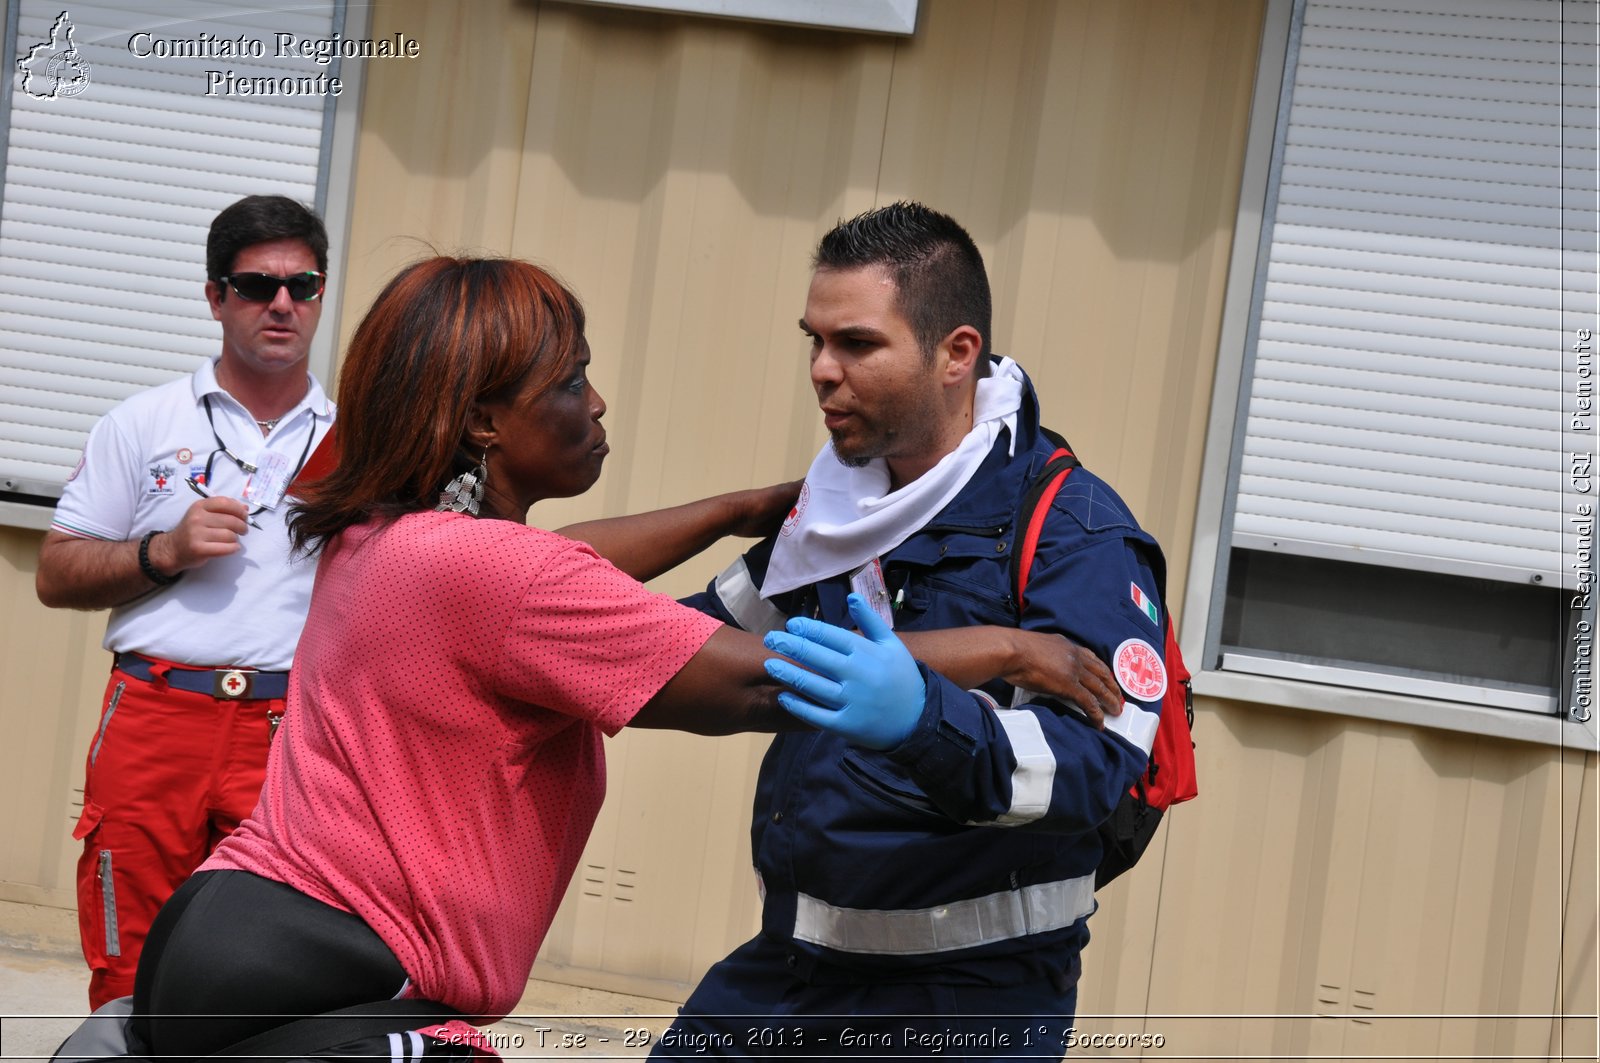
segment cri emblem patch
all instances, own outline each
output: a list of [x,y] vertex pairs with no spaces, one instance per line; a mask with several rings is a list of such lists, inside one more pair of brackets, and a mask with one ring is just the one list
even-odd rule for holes
[[1148,702],[1159,700],[1167,690],[1167,675],[1161,656],[1150,643],[1136,638],[1127,640],[1118,647],[1113,656],[1113,667],[1116,678],[1125,691],[1137,700]]
[[158,463],[148,467],[148,474],[151,486],[146,493],[167,495],[173,493],[172,478],[175,472],[174,468],[163,463]]
[[780,534],[784,536],[790,536],[799,522],[807,506],[809,498],[809,484],[803,482],[796,503],[787,516],[780,529]]

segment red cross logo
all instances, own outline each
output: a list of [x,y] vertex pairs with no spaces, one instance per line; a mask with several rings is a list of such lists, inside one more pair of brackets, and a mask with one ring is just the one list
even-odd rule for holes
[[787,536],[792,534],[807,506],[809,495],[809,487],[808,483],[803,483],[798,496],[796,503],[787,516],[780,530],[781,535]]
[[244,675],[238,671],[230,671],[222,679],[221,683],[223,692],[230,697],[241,697],[246,691],[249,685]]
[[1113,656],[1114,671],[1120,685],[1135,699],[1148,702],[1158,700],[1166,692],[1167,678],[1161,655],[1148,643],[1139,639],[1129,639],[1120,645]]

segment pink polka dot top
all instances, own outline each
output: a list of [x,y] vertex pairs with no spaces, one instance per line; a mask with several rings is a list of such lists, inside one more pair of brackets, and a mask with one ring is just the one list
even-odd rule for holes
[[698,650],[720,625],[625,576],[582,543],[513,522],[428,512],[350,529],[324,552],[291,679],[288,710],[272,748],[262,797],[254,813],[203,865],[205,870],[235,868],[266,876],[363,918],[390,947],[413,981],[410,995],[447,1003],[470,1015],[497,1018],[513,1008],[599,810],[606,784],[602,735],[615,734]]

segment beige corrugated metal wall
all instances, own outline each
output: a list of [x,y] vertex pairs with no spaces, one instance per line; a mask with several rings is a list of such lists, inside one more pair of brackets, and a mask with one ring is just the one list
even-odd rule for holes
[[[396,266],[434,248],[516,254],[551,265],[583,296],[615,453],[598,487],[585,498],[537,506],[531,519],[547,527],[800,474],[821,440],[797,328],[814,240],[838,218],[898,197],[919,197],[963,219],[986,253],[996,294],[996,349],[1015,355],[1038,380],[1050,421],[1117,487],[1169,550],[1172,600],[1182,599],[1261,14],[1255,0],[924,1],[916,37],[903,40],[542,3],[379,2],[372,35],[401,31],[422,42],[421,60],[369,65],[341,330],[344,336]],[[1086,1019],[1085,1029],[1165,1034],[1168,1054],[1544,1053],[1563,1034],[1594,1044],[1592,1023],[1555,1024],[1550,1016],[1594,1010],[1595,759],[1546,748],[1236,704],[1204,703],[1198,715],[1204,799],[1173,814],[1166,847],[1102,896],[1081,1004],[1083,1014],[1233,1017]],[[541,974],[601,986],[675,996],[756,923],[745,818],[761,741],[641,733],[610,743],[611,796],[541,960]],[[70,905],[69,806],[105,665],[97,617],[45,612],[32,601],[34,533],[0,530],[0,592],[8,600],[0,692],[0,801],[24,812],[0,853],[0,897]],[[730,544],[658,583],[675,594],[695,589],[734,553]],[[1401,1019],[1386,1014],[1530,1016],[1524,1019]]]

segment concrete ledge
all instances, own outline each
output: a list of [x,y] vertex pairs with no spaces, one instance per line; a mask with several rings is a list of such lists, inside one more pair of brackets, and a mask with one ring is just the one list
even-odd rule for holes
[[72,909],[0,899],[0,947],[79,959],[81,957],[76,912]]

